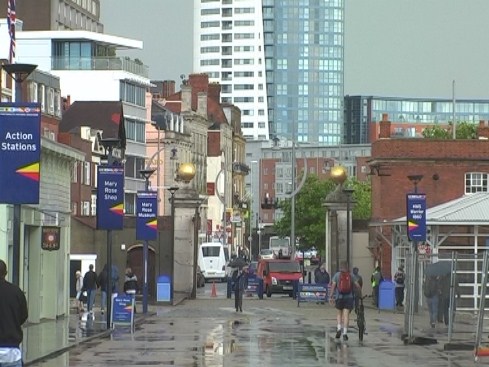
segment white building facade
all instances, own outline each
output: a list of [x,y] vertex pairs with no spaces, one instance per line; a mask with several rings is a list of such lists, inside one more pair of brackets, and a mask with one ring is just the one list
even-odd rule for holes
[[[138,171],[145,168],[146,150],[146,127],[150,122],[147,117],[146,90],[151,85],[148,76],[148,68],[139,61],[117,56],[115,51],[125,49],[140,49],[144,46],[141,41],[87,31],[30,31],[17,33],[17,62],[24,63],[37,64],[39,69],[60,77],[62,95],[70,97],[70,102],[81,101],[122,101],[126,131],[127,143],[125,151],[126,167],[131,166],[126,172],[133,172],[125,177],[125,206],[126,214],[133,215],[135,211],[136,191],[144,189],[144,182]],[[41,104],[55,102],[50,100],[39,100]]]
[[220,1],[210,1],[194,0],[194,54],[193,72],[208,73],[210,82],[218,82],[221,86],[221,102],[234,104],[240,108],[242,112],[241,124],[244,136],[248,139],[268,139],[269,135],[268,116],[268,106],[266,86],[265,59],[263,41],[262,0]]

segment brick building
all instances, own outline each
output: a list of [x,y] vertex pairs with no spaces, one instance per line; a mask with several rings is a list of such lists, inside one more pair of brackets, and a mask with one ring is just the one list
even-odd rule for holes
[[[386,114],[380,124],[380,130],[379,139],[372,143],[372,150],[371,159],[368,164],[371,172],[372,194],[372,224],[380,223],[406,216],[406,194],[414,191],[414,185],[407,176],[412,175],[422,175],[422,179],[417,185],[418,193],[426,193],[426,207],[431,208],[437,205],[477,192],[488,192],[489,164],[489,127],[487,122],[481,121],[478,130],[479,139],[469,140],[436,140],[417,138],[403,139],[391,138],[391,124]],[[371,229],[369,246],[377,263],[381,265],[385,277],[391,277],[392,248],[386,240],[390,235],[391,227],[377,225]]]

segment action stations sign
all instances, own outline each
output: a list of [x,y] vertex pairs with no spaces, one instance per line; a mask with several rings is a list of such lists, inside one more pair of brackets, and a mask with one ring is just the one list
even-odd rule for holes
[[157,239],[157,193],[155,192],[141,191],[137,193],[137,213],[136,236],[136,240],[153,240]]
[[40,140],[41,110],[38,104],[1,103],[0,109],[0,203],[13,204],[39,204],[40,156],[41,147]]
[[124,205],[124,168],[120,166],[98,166],[97,177],[98,186],[97,191],[97,229],[110,230],[114,230],[123,229]]
[[407,229],[408,237],[410,241],[426,241],[426,194],[407,194]]

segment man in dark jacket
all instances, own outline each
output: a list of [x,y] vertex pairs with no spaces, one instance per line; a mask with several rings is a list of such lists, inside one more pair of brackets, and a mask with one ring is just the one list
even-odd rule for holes
[[97,287],[97,276],[94,270],[93,264],[89,264],[89,271],[85,273],[83,281],[83,290],[87,292],[87,311],[91,314],[93,314],[93,306],[95,298]]
[[6,263],[0,260],[0,326],[0,366],[5,365],[17,367],[22,365],[22,354],[20,350],[20,345],[23,340],[23,335],[22,326],[28,317],[27,302],[24,294],[19,287],[6,281],[7,269]]

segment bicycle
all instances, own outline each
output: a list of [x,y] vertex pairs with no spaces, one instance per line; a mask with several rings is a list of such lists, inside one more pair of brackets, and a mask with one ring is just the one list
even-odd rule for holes
[[364,297],[359,297],[359,302],[358,306],[356,310],[357,316],[357,323],[359,335],[359,341],[363,341],[363,337],[365,333],[366,328],[365,315],[364,309],[363,300],[366,296],[362,296]]

